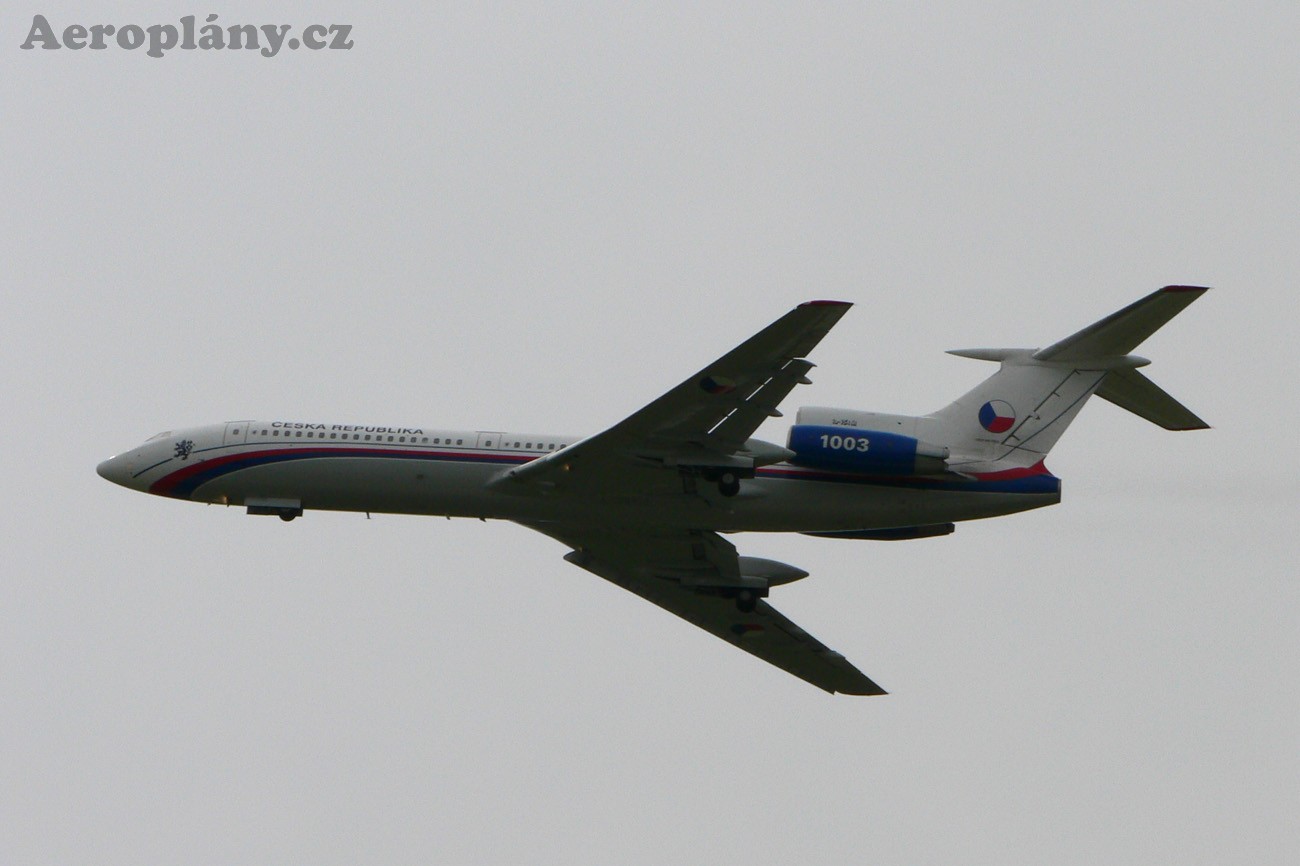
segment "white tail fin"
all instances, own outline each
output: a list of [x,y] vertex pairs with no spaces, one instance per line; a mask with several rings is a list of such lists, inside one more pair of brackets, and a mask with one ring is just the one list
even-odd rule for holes
[[923,419],[927,440],[948,446],[954,456],[949,465],[957,471],[984,472],[1027,468],[1041,462],[1093,393],[1168,429],[1198,429],[1209,426],[1135,369],[1150,362],[1128,353],[1207,290],[1201,287],[1168,286],[1044,349],[988,349],[954,350],[950,354],[1002,363],[999,371],[953,403]]

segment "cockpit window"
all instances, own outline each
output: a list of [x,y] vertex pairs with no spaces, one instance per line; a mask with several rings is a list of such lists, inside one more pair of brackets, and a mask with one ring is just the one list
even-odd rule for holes
[[165,431],[157,434],[151,437],[148,441],[153,441],[165,438],[172,437],[172,431]]

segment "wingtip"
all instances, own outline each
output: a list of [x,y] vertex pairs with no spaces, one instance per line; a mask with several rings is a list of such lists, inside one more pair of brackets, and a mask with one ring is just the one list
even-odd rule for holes
[[887,696],[889,693],[873,683],[870,688],[844,689],[837,689],[836,693],[854,696]]
[[856,669],[850,667],[852,674],[845,677],[828,690],[836,693],[857,696],[883,696],[889,694],[879,684]]

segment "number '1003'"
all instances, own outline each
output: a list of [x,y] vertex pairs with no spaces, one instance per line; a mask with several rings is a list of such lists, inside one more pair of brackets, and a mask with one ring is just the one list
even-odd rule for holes
[[869,440],[865,438],[849,437],[823,434],[820,438],[823,447],[835,450],[857,451],[864,452],[869,449]]

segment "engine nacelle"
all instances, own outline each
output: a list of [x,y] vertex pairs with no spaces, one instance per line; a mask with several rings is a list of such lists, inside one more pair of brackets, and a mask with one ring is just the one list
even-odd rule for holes
[[774,586],[787,584],[808,576],[808,572],[795,566],[773,560],[756,557],[740,556],[737,560],[742,579],[747,580],[757,579],[762,582],[764,586]]
[[861,472],[879,475],[904,476],[944,473],[949,450],[945,447],[930,445],[910,436],[887,432],[831,426],[811,425],[795,425],[790,430],[788,446],[796,455],[789,463],[814,468]]
[[769,559],[747,556],[738,556],[738,579],[720,579],[716,573],[706,574],[696,574],[689,571],[674,575],[683,586],[700,587],[723,592],[733,592],[742,589],[752,590],[760,596],[766,597],[770,587],[787,584],[808,576],[808,572],[792,565]]

